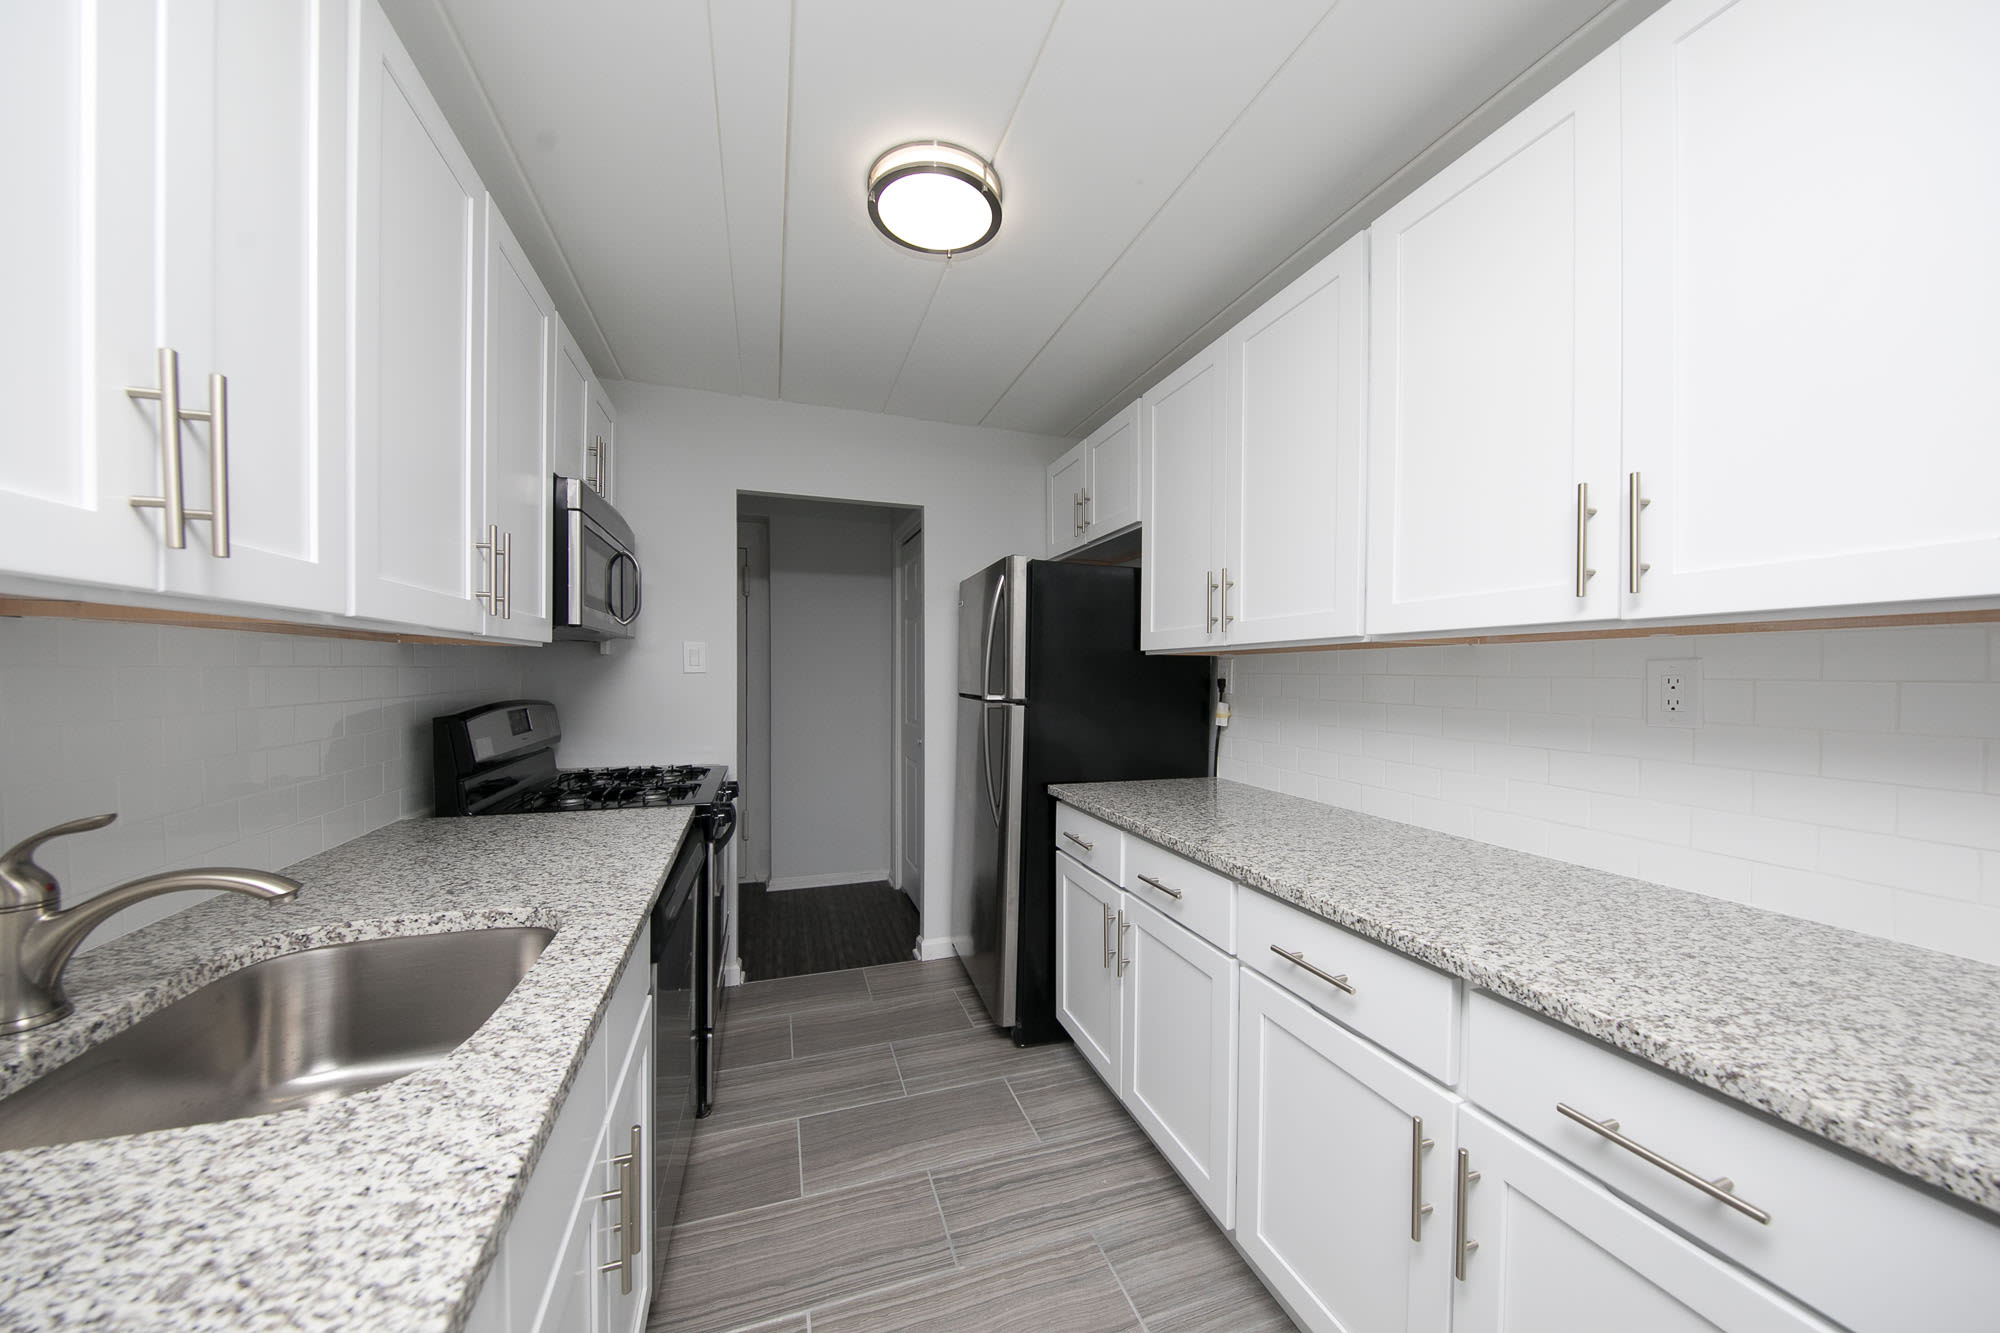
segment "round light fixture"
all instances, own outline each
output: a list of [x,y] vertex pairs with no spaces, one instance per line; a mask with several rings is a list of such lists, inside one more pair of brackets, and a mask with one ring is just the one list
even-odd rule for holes
[[1001,225],[1001,186],[991,165],[968,150],[936,141],[921,141],[896,146],[878,158],[869,171],[867,194],[869,217],[884,234],[902,246],[925,253],[950,255],[976,249],[991,240]]

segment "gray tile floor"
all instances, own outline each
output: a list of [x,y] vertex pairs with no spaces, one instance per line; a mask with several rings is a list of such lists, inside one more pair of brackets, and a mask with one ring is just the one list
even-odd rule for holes
[[1294,1328],[1151,1144],[1068,1044],[1020,1049],[990,1027],[956,960],[892,965],[753,983],[732,991],[719,1109],[698,1127],[687,1187],[648,1333],[883,1333],[920,1329],[943,1333],[1260,1333]]

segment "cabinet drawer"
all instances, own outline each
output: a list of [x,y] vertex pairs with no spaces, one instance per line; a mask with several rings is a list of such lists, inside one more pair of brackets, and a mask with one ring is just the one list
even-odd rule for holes
[[1226,877],[1141,839],[1132,838],[1125,849],[1126,873],[1120,882],[1133,895],[1227,953],[1235,953],[1234,908],[1235,885]]
[[[1859,1333],[1917,1328],[1973,1328],[1991,1323],[1990,1275],[2000,1263],[2000,1228],[1826,1145],[1622,1055],[1610,1047],[1483,995],[1474,995],[1469,1006],[1467,1094],[1473,1101],[1706,1245]],[[1768,1213],[1768,1223],[1744,1215],[1557,1111],[1560,1103],[1598,1121],[1616,1120],[1618,1133],[1707,1180],[1727,1176],[1737,1198]]]
[[1113,826],[1058,802],[1057,809],[1055,846],[1114,883],[1122,882],[1125,859],[1125,835]]
[[[1449,1086],[1457,1076],[1458,1024],[1458,980],[1247,886],[1237,889],[1241,960],[1347,1026]],[[1314,975],[1305,965],[1344,979],[1351,992]],[[1300,956],[1300,962],[1281,955],[1277,950]]]

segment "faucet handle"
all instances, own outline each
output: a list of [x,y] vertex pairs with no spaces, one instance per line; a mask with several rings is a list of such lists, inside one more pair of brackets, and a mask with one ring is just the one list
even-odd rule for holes
[[0,911],[54,904],[58,894],[58,884],[50,873],[34,861],[33,854],[44,843],[58,837],[103,829],[116,820],[118,814],[111,812],[65,822],[27,837],[0,855]]

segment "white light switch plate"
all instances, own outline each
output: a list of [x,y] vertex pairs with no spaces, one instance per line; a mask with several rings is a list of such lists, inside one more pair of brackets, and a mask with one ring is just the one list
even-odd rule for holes
[[1698,728],[1702,723],[1701,662],[1696,659],[1648,660],[1647,676],[1646,720],[1649,725],[1683,728]]
[[683,673],[705,673],[707,669],[706,662],[706,641],[683,641]]

